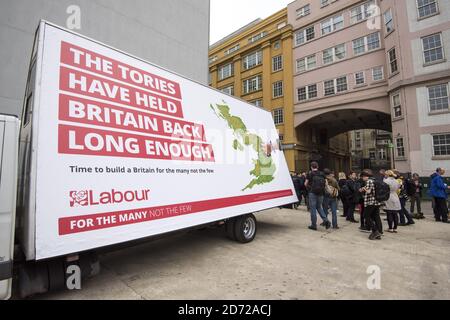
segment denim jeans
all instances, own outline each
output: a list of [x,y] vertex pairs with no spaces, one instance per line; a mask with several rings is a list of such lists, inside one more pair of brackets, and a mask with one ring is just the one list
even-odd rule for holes
[[324,222],[328,222],[328,220],[325,213],[323,209],[323,200],[324,196],[322,195],[317,195],[312,192],[309,192],[309,202],[311,218],[311,226],[313,227],[317,227],[317,211]]
[[331,209],[332,217],[332,225],[333,227],[337,227],[338,226],[337,217],[337,199],[326,196],[324,196],[323,207],[325,213],[328,218],[329,213],[329,209]]
[[414,222],[412,216],[406,208],[406,198],[400,198],[401,208],[400,213],[399,211],[400,217],[400,222],[401,224],[405,224],[405,216],[408,223],[410,223]]

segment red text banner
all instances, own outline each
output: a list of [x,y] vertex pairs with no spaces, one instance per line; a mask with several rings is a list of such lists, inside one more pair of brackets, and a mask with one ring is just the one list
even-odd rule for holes
[[61,94],[59,99],[59,120],[119,129],[149,134],[168,136],[178,139],[182,139],[206,142],[205,138],[204,127],[199,124],[148,113],[131,109],[114,106],[108,104],[71,96]]
[[61,44],[61,62],[65,64],[100,74],[150,90],[174,97],[181,100],[181,91],[178,83],[136,68],[121,62],[69,43],[63,41]]
[[143,136],[97,129],[65,125],[58,125],[58,150],[60,154],[86,155],[95,156],[109,156],[129,158],[155,159],[206,162],[214,162],[214,153],[211,145],[208,144],[173,140],[161,138]]
[[291,189],[287,190],[248,195],[201,201],[171,205],[113,212],[97,214],[61,218],[58,220],[59,224],[59,235],[65,235],[90,231],[152,221],[156,220],[185,215],[218,209],[280,198],[292,196],[293,193]]
[[180,118],[183,118],[182,106],[180,101],[169,98],[115,82],[82,72],[64,67],[60,67],[60,90],[85,96],[109,101],[134,107],[153,112]]

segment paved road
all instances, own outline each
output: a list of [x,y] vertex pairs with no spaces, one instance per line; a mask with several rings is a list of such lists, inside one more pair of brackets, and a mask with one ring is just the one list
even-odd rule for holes
[[[226,239],[221,229],[209,229],[176,236],[107,254],[101,257],[102,271],[100,275],[83,283],[83,289],[79,291],[54,293],[36,297],[44,299],[386,299],[450,299],[450,224],[436,223],[429,218],[420,221],[414,226],[402,227],[399,234],[386,234],[381,241],[368,241],[368,234],[359,231],[356,225],[340,221],[341,229],[336,231],[326,231],[321,228],[318,232],[308,231],[309,217],[308,212],[301,210],[274,209],[257,214],[259,232],[255,241],[246,245],[235,243]],[[367,289],[367,267],[377,265],[381,272],[381,290],[371,290]]]

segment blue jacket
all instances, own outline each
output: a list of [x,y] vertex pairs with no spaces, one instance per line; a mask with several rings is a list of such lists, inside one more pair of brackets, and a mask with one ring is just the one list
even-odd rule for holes
[[430,190],[430,193],[433,197],[438,198],[442,198],[446,199],[447,195],[446,190],[447,190],[447,186],[444,182],[444,181],[443,177],[439,175],[435,175],[432,179]]

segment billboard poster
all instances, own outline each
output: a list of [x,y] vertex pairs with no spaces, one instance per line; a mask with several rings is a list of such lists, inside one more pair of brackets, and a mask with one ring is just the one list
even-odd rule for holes
[[279,148],[278,134],[270,113],[234,98],[99,43],[45,23],[43,46],[41,54],[41,74],[37,75],[40,93],[38,103],[35,108],[34,136],[37,140],[36,217],[36,259],[42,259],[105,246],[199,225],[270,208],[297,201],[283,153]]

